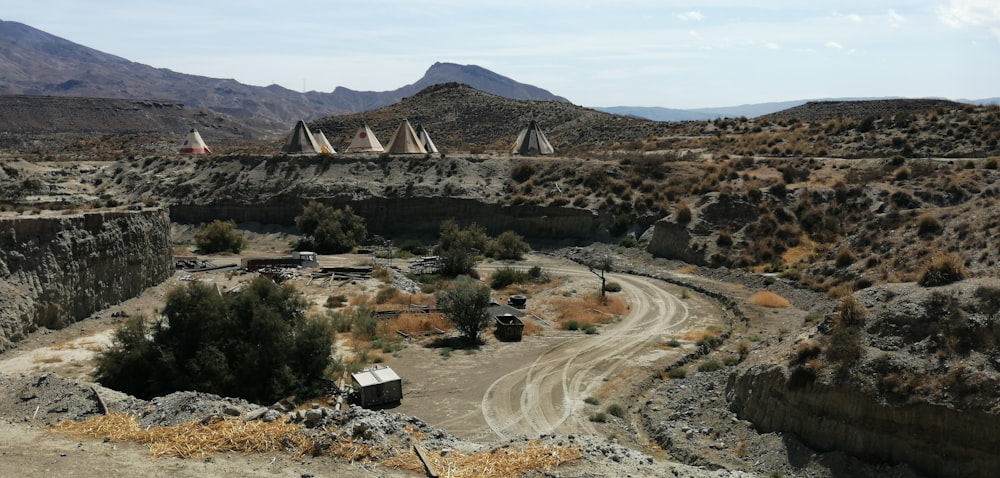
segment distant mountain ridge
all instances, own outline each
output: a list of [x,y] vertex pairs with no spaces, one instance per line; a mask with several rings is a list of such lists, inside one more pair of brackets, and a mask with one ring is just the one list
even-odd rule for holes
[[[767,115],[794,108],[810,103],[829,102],[862,101],[880,101],[885,100],[908,99],[899,97],[851,97],[847,98],[831,98],[807,99],[739,105],[735,106],[688,109],[677,109],[658,107],[632,106],[593,107],[593,109],[609,113],[659,121],[686,121],[709,120],[726,117],[733,118],[741,117],[754,118]],[[962,99],[952,100],[956,102],[978,105],[1000,104],[1000,97],[993,97],[974,100]],[[931,100],[939,100],[943,98],[925,98]]]
[[482,91],[513,99],[568,101],[541,88],[521,83],[478,66],[436,62],[419,81],[395,90],[382,92],[358,91],[340,87],[329,93],[312,91],[301,93],[276,85],[262,87],[243,84],[231,79],[221,79],[180,73],[134,62],[81,45],[20,23],[0,20],[0,95],[42,95],[139,99],[160,99],[179,103],[196,108],[207,108],[242,119],[269,123],[275,128],[286,128],[289,122],[299,119],[313,119],[330,115],[361,112],[392,104],[433,84],[452,82],[464,83]]

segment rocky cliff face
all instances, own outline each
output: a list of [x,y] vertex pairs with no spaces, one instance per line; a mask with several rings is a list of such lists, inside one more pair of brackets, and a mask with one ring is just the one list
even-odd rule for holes
[[1,351],[38,327],[59,328],[126,299],[139,295],[143,290],[168,278],[173,270],[167,212],[160,208],[138,211],[111,211],[62,216],[12,217],[0,218],[0,344]]
[[942,287],[925,288],[910,284],[892,284],[862,291],[854,295],[860,314],[847,323],[841,314],[828,319],[798,340],[781,342],[755,354],[728,380],[727,393],[731,408],[741,418],[752,422],[759,431],[795,433],[802,441],[819,450],[838,450],[875,462],[904,463],[928,475],[945,477],[1000,476],[1000,411],[997,340],[1000,335],[1000,288],[994,279],[977,279]]

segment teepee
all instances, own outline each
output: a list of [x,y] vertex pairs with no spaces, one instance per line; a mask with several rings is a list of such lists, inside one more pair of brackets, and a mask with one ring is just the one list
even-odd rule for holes
[[537,124],[535,120],[531,120],[529,124],[519,135],[512,150],[512,154],[529,155],[546,155],[554,153],[554,149],[546,138],[544,134]]
[[388,144],[386,151],[391,154],[428,154],[422,142],[408,120],[404,119]]
[[211,152],[196,129],[192,128],[185,138],[184,141],[179,149],[179,154],[207,154]]
[[282,152],[288,153],[315,154],[321,152],[320,148],[315,139],[310,132],[304,121],[299,120],[296,124],[294,129],[282,149]]
[[385,150],[372,131],[367,124],[364,124],[357,132],[345,152],[349,153],[362,152],[382,152]]
[[322,154],[336,154],[336,152],[324,134],[321,130],[317,130],[312,134]]
[[419,123],[416,129],[420,141],[423,145],[427,153],[435,154],[439,152],[431,138],[425,128]]

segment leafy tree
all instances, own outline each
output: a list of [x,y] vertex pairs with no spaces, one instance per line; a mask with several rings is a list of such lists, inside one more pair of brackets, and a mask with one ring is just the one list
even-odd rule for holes
[[481,341],[480,335],[489,323],[488,307],[490,303],[490,295],[489,288],[466,276],[463,276],[454,281],[449,288],[439,292],[436,296],[437,307],[442,311],[447,319],[454,323],[456,327],[469,343],[477,343]]
[[531,250],[530,247],[522,237],[513,231],[506,231],[501,234],[489,244],[489,252],[492,257],[501,260],[518,260],[522,259],[523,255]]
[[312,200],[295,219],[296,225],[304,236],[297,245],[297,249],[302,250],[310,249],[320,253],[340,253],[349,251],[363,241],[367,235],[364,219],[360,216],[356,215],[350,207],[346,206],[342,209],[337,209]]
[[474,224],[465,229],[460,228],[454,220],[449,220],[442,223],[439,235],[438,251],[442,264],[441,274],[453,277],[461,275],[471,275],[479,254],[486,250],[489,243],[489,238],[483,228]]
[[198,248],[205,253],[211,253],[229,251],[229,252],[238,253],[245,247],[246,242],[243,234],[236,229],[235,221],[226,221],[216,220],[206,226],[199,232],[195,234],[195,241]]
[[140,319],[131,320],[116,332],[113,346],[98,355],[97,379],[102,383],[143,398],[147,398],[178,390],[194,390],[242,398],[258,403],[269,403],[289,395],[312,396],[321,392],[320,379],[331,360],[330,351],[333,344],[332,324],[325,318],[305,316],[306,302],[291,286],[278,286],[266,278],[258,278],[238,294],[221,296],[214,287],[194,282],[175,289],[168,294],[163,313],[166,323],[154,325],[151,336]]

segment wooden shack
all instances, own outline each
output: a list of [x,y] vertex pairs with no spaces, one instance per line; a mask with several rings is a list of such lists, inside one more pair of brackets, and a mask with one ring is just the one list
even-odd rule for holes
[[511,314],[503,314],[495,316],[496,329],[495,334],[498,339],[504,341],[521,341],[523,333],[524,325],[522,321],[517,317]]
[[386,367],[361,371],[352,374],[352,381],[359,405],[366,408],[400,402],[403,396],[402,391],[401,378],[391,368]]

